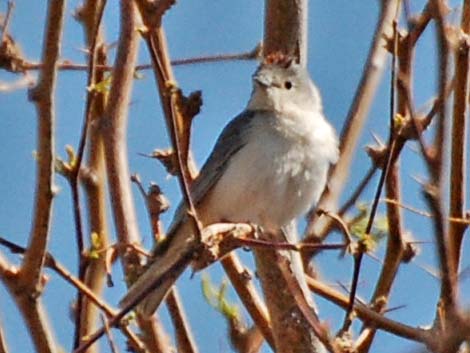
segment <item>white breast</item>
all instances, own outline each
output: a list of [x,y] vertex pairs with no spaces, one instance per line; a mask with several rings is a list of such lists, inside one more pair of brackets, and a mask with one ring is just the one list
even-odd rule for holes
[[330,125],[321,117],[317,116],[301,120],[300,125],[297,119],[285,119],[260,114],[259,118],[255,119],[250,129],[246,145],[233,157],[224,173],[208,196],[208,205],[211,211],[208,221],[213,222],[222,220],[236,222],[250,222],[258,224],[267,229],[276,229],[286,225],[292,220],[305,212],[317,202],[324,188],[329,165],[336,158],[337,150],[336,138]]

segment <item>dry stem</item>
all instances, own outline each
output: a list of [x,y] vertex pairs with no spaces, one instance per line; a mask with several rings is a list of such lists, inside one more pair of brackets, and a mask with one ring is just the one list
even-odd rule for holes
[[56,67],[60,53],[60,45],[62,32],[65,4],[64,0],[54,0],[49,3],[46,28],[44,36],[43,59],[44,66],[40,73],[38,84],[30,92],[30,99],[35,102],[38,115],[38,144],[37,148],[38,156],[37,182],[36,186],[33,222],[29,243],[20,271],[19,277],[26,291],[31,293],[40,289],[40,279],[47,247],[54,190],[54,164],[55,160],[54,141],[54,95],[57,71]]
[[51,0],[49,4],[45,29],[42,59],[44,66],[40,73],[37,86],[30,91],[30,99],[35,102],[38,116],[38,145],[37,149],[39,158],[38,164],[33,221],[28,247],[20,269],[15,280],[9,282],[9,289],[15,299],[25,321],[37,352],[54,352],[56,348],[51,328],[39,297],[43,285],[41,281],[43,267],[47,252],[53,196],[54,164],[55,155],[54,146],[54,94],[56,82],[56,67],[59,56],[64,16],[65,4],[64,0]]
[[307,60],[307,52],[308,48],[307,44],[308,30],[307,32],[308,16],[308,1],[304,0],[267,0],[265,7],[265,17],[263,53],[263,57],[280,52],[286,55],[294,57],[301,65],[306,66]]
[[[456,79],[454,93],[453,114],[451,146],[450,183],[449,204],[450,206],[449,213],[450,218],[466,218],[465,202],[466,198],[466,181],[467,129],[468,125],[467,116],[469,61],[469,41],[468,36],[470,33],[470,1],[466,0],[464,4],[461,23],[462,35],[458,40],[458,44],[455,50],[455,77]],[[458,223],[450,222],[448,227],[449,231],[449,245],[451,268],[458,274],[461,252],[462,240],[467,226]]]

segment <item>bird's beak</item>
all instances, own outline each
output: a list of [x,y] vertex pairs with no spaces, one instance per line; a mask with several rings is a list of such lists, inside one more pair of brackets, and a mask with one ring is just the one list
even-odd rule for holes
[[265,88],[274,87],[281,87],[279,84],[270,77],[262,74],[257,74],[253,76],[254,83],[255,82],[256,83],[260,86]]
[[259,74],[253,76],[253,81],[259,85],[266,88],[270,87],[272,83],[270,79],[265,75]]

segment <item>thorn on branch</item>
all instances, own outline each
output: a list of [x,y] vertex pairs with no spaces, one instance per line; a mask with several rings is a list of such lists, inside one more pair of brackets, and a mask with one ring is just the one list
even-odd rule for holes
[[76,169],[78,167],[77,160],[77,156],[74,149],[71,145],[65,145],[65,149],[67,156],[67,162],[59,157],[55,157],[55,172],[61,175],[65,178],[70,182],[71,182],[74,175],[77,172]]
[[[383,46],[385,50],[389,53],[393,55],[395,51],[395,41],[394,34],[389,36],[384,33],[382,37],[385,43]],[[397,30],[396,35],[398,36],[397,41],[398,39],[398,43],[401,43],[405,37],[405,34]]]
[[168,210],[170,206],[170,204],[168,200],[163,193],[158,185],[152,182],[147,192],[147,203],[149,211],[151,216],[159,219],[160,215]]
[[155,149],[150,155],[146,154],[140,153],[140,155],[145,157],[157,159],[164,167],[170,175],[175,176],[178,174],[178,169],[177,156],[172,148],[168,148],[163,150],[161,149]]
[[202,93],[200,90],[192,92],[187,96],[181,95],[182,114],[185,118],[191,120],[187,123],[190,123],[194,117],[198,114],[203,103],[202,98]]
[[369,157],[371,158],[373,165],[380,169],[383,169],[387,161],[388,151],[388,150],[387,146],[380,144],[382,145],[374,146],[366,146],[365,150]]
[[144,188],[138,174],[131,175],[131,181],[135,183],[138,187],[141,194],[145,201],[149,215],[150,220],[152,229],[156,243],[158,243],[164,239],[164,235],[163,228],[162,224],[160,220],[160,215],[168,210],[170,206],[168,199],[166,198],[158,185],[152,182],[146,192]]
[[190,175],[187,181],[189,184],[193,181],[195,176],[191,168],[189,161],[190,142],[192,122],[196,114],[198,114],[202,105],[202,98],[201,91],[196,91],[192,93],[187,97],[183,95],[181,89],[172,81],[166,83],[167,88],[167,92],[170,96],[171,105],[175,108],[174,117],[179,151],[183,165],[187,166]]
[[401,261],[406,264],[411,262],[416,256],[419,252],[419,248],[413,243],[408,241],[408,242],[405,243],[404,251],[403,252]]

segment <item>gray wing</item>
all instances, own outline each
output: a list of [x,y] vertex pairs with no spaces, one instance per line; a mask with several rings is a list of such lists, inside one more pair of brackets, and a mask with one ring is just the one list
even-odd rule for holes
[[[216,183],[227,167],[230,159],[234,155],[246,144],[246,138],[256,112],[254,111],[244,111],[232,120],[223,130],[217,141],[213,150],[203,166],[199,174],[192,184],[190,190],[191,195],[193,202],[196,207],[201,203],[205,196]],[[172,232],[186,216],[186,207],[184,203],[181,203],[178,208],[175,214],[174,219],[168,232],[169,236]]]
[[[187,266],[191,262],[194,250],[194,244],[191,240],[191,235],[184,232],[179,232],[180,226],[184,227],[184,221],[187,216],[186,206],[182,203],[178,208],[166,240],[158,244],[154,251],[154,258],[150,260],[145,271],[132,286],[120,303],[120,307],[125,307],[134,303],[142,293],[149,290],[152,286],[156,286],[152,292],[143,300],[138,309],[146,316],[151,315],[158,307],[168,291]],[[191,196],[196,206],[200,204],[209,190],[214,186],[227,167],[230,159],[234,155],[245,145],[247,133],[250,128],[255,112],[246,111],[235,118],[224,128],[211,154],[201,170],[200,174],[191,185]]]

